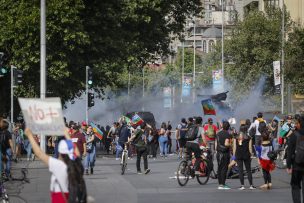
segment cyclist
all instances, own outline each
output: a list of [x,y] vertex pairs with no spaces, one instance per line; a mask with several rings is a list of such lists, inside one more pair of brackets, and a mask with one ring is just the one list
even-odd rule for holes
[[[192,139],[186,142],[187,158],[190,160],[193,152],[196,159],[195,164],[194,162],[195,175],[200,175],[199,169],[199,165],[201,156],[201,152],[199,144],[199,139],[203,136],[204,132],[204,130],[202,126],[202,121],[203,121],[202,117],[196,117],[195,119],[195,123],[189,129],[187,133],[188,134],[187,136],[189,139],[189,133],[191,133],[193,134]],[[192,129],[193,127],[193,131]]]
[[119,129],[118,136],[119,137],[118,139],[116,153],[116,160],[119,160],[119,156],[120,157],[125,144],[131,136],[131,133],[129,127],[127,125],[126,121],[122,120],[121,123],[121,128]]

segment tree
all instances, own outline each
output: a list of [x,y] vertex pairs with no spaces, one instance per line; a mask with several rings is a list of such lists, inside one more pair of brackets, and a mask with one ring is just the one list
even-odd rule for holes
[[[274,86],[273,81],[273,61],[280,60],[281,40],[281,10],[273,8],[269,9],[265,13],[258,11],[253,11],[248,14],[242,22],[239,22],[233,31],[231,37],[225,40],[225,56],[228,56],[232,58],[234,64],[226,66],[225,71],[225,79],[229,81],[232,86],[232,89],[236,96],[236,101],[242,98],[251,89],[261,76],[266,76],[266,82],[264,92],[270,94],[273,90]],[[286,26],[285,30],[289,30],[291,23],[289,15],[286,15]]]
[[293,84],[294,86],[294,92],[300,94],[304,94],[304,73],[303,69],[304,65],[304,28],[299,27],[295,27],[292,33],[290,33],[288,37],[289,41],[287,42],[286,49],[286,53],[285,74],[285,78],[287,82]]
[[[47,74],[47,96],[60,96],[63,102],[70,100],[81,95],[85,88],[85,66],[89,65],[94,71],[94,88],[102,93],[103,88],[109,86],[118,86],[117,81],[119,74],[125,71],[141,69],[152,58],[152,54],[165,55],[170,52],[168,49],[171,36],[180,37],[187,18],[191,15],[198,15],[202,9],[200,0],[173,1],[151,0],[102,0],[91,0],[87,1],[79,0],[53,0],[47,2]],[[20,1],[6,0],[0,0],[0,24],[1,28],[0,39],[0,51],[4,51],[7,57],[6,64],[13,64],[24,71],[24,84],[17,88],[16,96],[35,97],[39,95],[39,89],[40,35],[40,6],[37,0]],[[8,112],[9,106],[8,91],[9,93],[9,77],[1,78],[1,91],[4,99],[0,101],[1,112]]]

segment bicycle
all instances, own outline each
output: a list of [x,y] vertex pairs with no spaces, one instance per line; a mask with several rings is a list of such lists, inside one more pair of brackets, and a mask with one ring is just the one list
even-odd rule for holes
[[189,180],[190,176],[192,178],[196,178],[198,182],[200,185],[204,185],[208,182],[211,172],[213,169],[213,165],[212,161],[211,152],[208,148],[202,147],[201,148],[201,154],[199,166],[199,170],[200,174],[195,174],[194,164],[196,160],[192,154],[192,158],[188,156],[186,156],[186,160],[182,160],[179,165],[177,171],[177,176],[178,184],[181,186],[185,186]]
[[127,167],[128,153],[127,143],[125,143],[124,148],[122,152],[122,156],[121,161],[122,159],[121,164],[121,175],[124,175],[125,171]]

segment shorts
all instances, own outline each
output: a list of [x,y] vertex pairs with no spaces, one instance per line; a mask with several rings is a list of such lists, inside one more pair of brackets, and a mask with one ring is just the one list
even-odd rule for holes
[[186,139],[180,139],[178,140],[180,148],[185,148],[186,143]]

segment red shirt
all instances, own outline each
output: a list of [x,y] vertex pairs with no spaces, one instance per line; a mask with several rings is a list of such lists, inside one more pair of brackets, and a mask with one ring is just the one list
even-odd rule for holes
[[212,124],[212,128],[213,128],[215,135],[214,133],[214,138],[209,138],[206,134],[208,130],[208,128],[210,124],[206,124],[204,127],[205,137],[206,141],[215,141],[215,137],[218,130],[216,126]]
[[83,146],[86,142],[85,136],[81,133],[79,132],[75,132],[71,137],[72,142],[76,144],[78,149],[79,149],[80,154],[82,155],[84,151],[84,147]]

